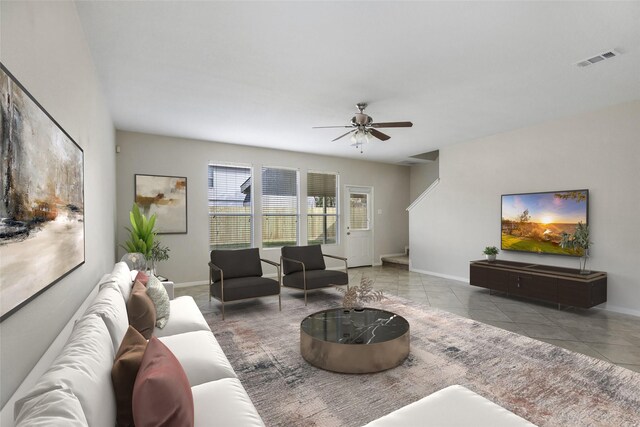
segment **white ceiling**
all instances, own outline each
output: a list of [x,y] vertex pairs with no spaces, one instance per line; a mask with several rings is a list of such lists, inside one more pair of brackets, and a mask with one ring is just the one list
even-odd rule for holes
[[[399,163],[410,156],[460,142],[640,98],[640,2],[189,2],[185,1],[107,2],[77,1],[77,6],[117,129]],[[341,134],[341,129],[310,129],[314,126],[347,124],[360,100],[370,103],[366,111],[377,121],[413,120],[414,128],[384,130],[392,137],[389,141],[371,143],[361,155],[346,138],[332,144],[328,141]],[[621,56],[581,69],[576,62],[612,49],[623,51]]]

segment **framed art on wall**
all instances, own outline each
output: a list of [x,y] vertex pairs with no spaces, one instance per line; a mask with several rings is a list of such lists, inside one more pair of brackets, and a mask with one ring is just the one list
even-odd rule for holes
[[135,177],[135,202],[139,207],[142,213],[148,217],[154,214],[157,214],[156,223],[156,228],[159,234],[187,234],[187,177],[182,177],[136,174]]
[[31,95],[4,66],[0,63],[0,151],[2,156],[0,183],[0,321],[5,319],[85,262],[84,195],[84,152],[73,139]]

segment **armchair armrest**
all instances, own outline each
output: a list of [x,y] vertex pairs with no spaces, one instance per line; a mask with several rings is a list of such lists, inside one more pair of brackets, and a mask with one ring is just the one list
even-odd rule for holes
[[208,264],[210,268],[211,269],[212,269],[222,272],[222,269],[217,266],[211,262],[208,263]]
[[346,262],[347,260],[347,258],[333,255],[325,254],[322,255],[325,257],[327,257],[336,259],[341,260]]
[[280,258],[282,264],[282,261],[285,261],[297,263],[302,265],[304,272],[306,269],[305,264],[302,262],[301,261],[289,258],[288,258],[281,256]]
[[332,258],[335,259],[340,260],[344,262],[345,272],[347,275],[348,273],[348,269],[347,258],[333,255],[323,254],[324,257]]
[[280,264],[273,261],[261,258],[260,259],[261,261],[267,263],[276,267],[280,267]]

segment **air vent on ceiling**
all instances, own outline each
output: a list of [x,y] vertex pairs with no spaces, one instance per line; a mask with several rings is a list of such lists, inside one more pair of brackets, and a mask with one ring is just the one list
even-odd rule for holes
[[580,67],[586,67],[593,64],[603,61],[606,59],[610,59],[620,55],[620,52],[615,50],[611,50],[606,52],[605,52],[595,56],[582,61],[579,61],[576,65]]

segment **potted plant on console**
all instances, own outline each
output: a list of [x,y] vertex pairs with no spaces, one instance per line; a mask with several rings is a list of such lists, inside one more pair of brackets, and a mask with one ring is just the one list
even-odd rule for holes
[[492,262],[496,260],[496,256],[499,252],[498,248],[494,246],[486,246],[483,252],[486,256],[487,261]]
[[589,257],[589,247],[594,243],[590,241],[590,233],[588,225],[586,225],[579,221],[573,234],[569,234],[564,232],[561,235],[560,247],[565,248],[573,248],[580,257],[580,274],[590,274],[591,271],[587,269],[586,265]]

